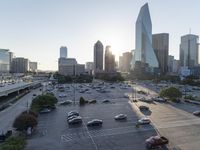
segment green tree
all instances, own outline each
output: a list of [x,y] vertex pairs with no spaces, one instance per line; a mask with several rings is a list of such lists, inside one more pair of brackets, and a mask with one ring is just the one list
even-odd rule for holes
[[182,97],[182,93],[176,88],[174,87],[170,87],[162,90],[161,91],[159,94],[161,97],[165,97],[171,99],[172,100]]

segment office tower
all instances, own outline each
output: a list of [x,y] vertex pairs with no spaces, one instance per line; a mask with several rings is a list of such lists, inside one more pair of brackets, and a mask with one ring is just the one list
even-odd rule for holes
[[97,41],[94,46],[94,73],[102,72],[103,70],[103,44],[99,41]]
[[27,73],[29,70],[29,60],[25,58],[21,57],[15,57],[17,58],[13,58],[12,61],[12,65],[11,69],[12,67],[11,72],[14,73]]
[[37,62],[29,62],[29,71],[33,72],[37,72]]
[[60,49],[60,58],[67,58],[67,47],[61,46]]
[[131,68],[132,53],[130,52],[127,52],[123,53],[123,55],[119,57],[119,70],[122,72],[129,72]]
[[181,67],[186,67],[190,68],[194,67],[198,65],[198,47],[199,47],[198,45],[199,37],[196,35],[189,34],[181,37],[180,52],[180,63]]
[[136,45],[132,61],[132,66],[135,67],[135,65],[138,61],[139,63],[137,64],[145,64],[142,66],[148,66],[149,72],[154,72],[155,68],[158,68],[159,66],[157,58],[154,50],[152,46],[152,25],[149,10],[148,4],[146,3],[140,10],[136,23],[136,41],[135,43]]
[[174,56],[170,55],[168,57],[168,71],[169,73],[173,72],[173,68]]
[[0,49],[0,73],[9,73],[10,67],[10,59],[9,50],[7,49]]
[[14,57],[14,56],[13,52],[9,52],[9,72],[11,72],[12,68],[12,60]]
[[105,55],[105,72],[106,72],[110,73],[115,71],[115,57],[112,53],[111,48],[111,46],[106,46]]
[[168,62],[169,46],[169,34],[167,33],[162,33],[158,34],[153,34],[152,38],[152,42],[153,48],[157,57],[159,65],[160,73],[163,74],[163,75],[167,73],[168,69]]

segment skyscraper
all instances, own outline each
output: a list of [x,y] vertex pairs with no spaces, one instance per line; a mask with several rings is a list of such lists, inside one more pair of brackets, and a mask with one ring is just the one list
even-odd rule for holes
[[94,73],[101,72],[103,71],[103,44],[99,41],[97,41],[94,46]]
[[67,47],[61,46],[60,49],[60,58],[67,58]]
[[7,49],[0,49],[0,73],[8,73],[10,69],[10,59],[9,50]]
[[157,58],[153,48],[152,47],[152,25],[149,10],[148,4],[146,3],[140,10],[136,23],[136,43],[135,41],[136,46],[133,57],[132,61],[132,65],[134,68],[135,63],[140,62],[141,64],[145,64],[148,65],[150,73],[154,71],[154,68],[158,68],[159,66]]
[[115,57],[112,53],[111,48],[111,46],[106,46],[105,55],[105,72],[106,72],[110,73],[115,71]]
[[198,47],[199,47],[198,45],[199,37],[196,35],[189,34],[181,37],[180,52],[180,66],[183,67],[187,67],[189,68],[194,67],[198,65]]
[[167,33],[161,33],[159,34],[153,34],[153,38],[152,42],[153,48],[157,57],[159,65],[159,67],[161,74],[166,74],[168,70],[168,62],[169,46],[169,34]]
[[119,57],[119,70],[123,72],[129,72],[131,67],[131,63],[130,65],[132,57],[132,53],[130,52],[126,52],[124,53],[123,54],[123,55]]
[[17,58],[13,58],[12,63],[12,71],[10,72],[15,73],[27,73],[29,70],[29,60],[25,58],[21,57],[15,57]]

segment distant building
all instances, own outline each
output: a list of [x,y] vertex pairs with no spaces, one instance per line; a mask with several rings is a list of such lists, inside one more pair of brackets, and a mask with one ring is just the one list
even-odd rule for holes
[[77,64],[77,62],[75,58],[59,58],[58,68],[59,68],[58,70],[59,74],[69,76],[73,76],[83,74],[85,73],[85,65],[83,64]]
[[94,63],[92,62],[86,62],[86,72],[88,72],[88,74],[92,75],[92,73],[94,69]]
[[12,63],[11,72],[14,73],[27,73],[29,70],[29,60],[25,58],[21,57],[17,57],[12,59]]
[[141,64],[142,66],[149,67],[143,70],[150,72],[148,73],[154,73],[158,71],[159,65],[157,57],[154,50],[152,46],[152,24],[150,15],[149,10],[148,3],[146,3],[140,10],[136,23],[136,29],[135,34],[136,32],[135,45],[136,45],[132,61],[132,65],[133,69],[134,69],[136,62],[141,62],[141,63],[137,63],[137,67]]
[[127,52],[123,53],[123,55],[119,57],[119,70],[122,72],[129,72],[131,68],[132,53],[130,52]]
[[29,71],[33,72],[37,72],[37,62],[29,62]]
[[10,67],[10,57],[9,50],[7,49],[0,49],[0,73],[9,73]]
[[94,46],[94,73],[101,72],[103,71],[103,48],[104,50],[103,45],[100,41],[97,41]]
[[61,48],[60,46],[60,58],[67,58],[67,47],[62,46]]
[[178,60],[174,59],[174,56],[169,55],[168,58],[168,73],[171,74],[178,75],[180,71],[180,60]]
[[115,57],[112,53],[111,48],[111,46],[106,46],[105,55],[105,72],[111,73],[116,71],[115,68]]
[[162,33],[158,34],[153,34],[152,38],[152,42],[153,48],[157,57],[159,65],[160,73],[164,75],[165,74],[167,73],[168,69],[168,61],[169,45],[169,34],[167,33]]
[[196,35],[189,34],[181,37],[180,52],[180,63],[181,67],[186,67],[191,68],[197,66],[198,66],[199,61],[198,57],[199,59],[199,47],[198,43],[199,41],[199,37]]

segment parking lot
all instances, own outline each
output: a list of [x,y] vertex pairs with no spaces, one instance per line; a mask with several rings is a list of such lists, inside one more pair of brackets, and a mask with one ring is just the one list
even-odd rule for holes
[[[100,93],[93,87],[85,85],[81,88],[77,83],[76,88],[75,95],[76,105],[57,106],[56,110],[50,113],[40,115],[36,134],[29,138],[28,143],[26,149],[29,150],[35,149],[48,150],[53,150],[57,149],[62,150],[66,149],[71,150],[81,150],[85,149],[90,150],[141,150],[145,149],[145,140],[150,137],[157,134],[153,126],[149,125],[142,125],[138,128],[135,127],[137,121],[140,117],[136,111],[131,106],[128,98],[124,98],[124,93],[128,93],[132,92],[132,88],[128,87],[122,89],[120,85],[116,83],[117,84],[111,85],[109,84],[103,85],[106,92]],[[73,110],[77,110],[84,121],[81,125],[68,125],[67,120],[67,112]],[[54,91],[54,92],[60,101],[68,99],[73,100],[74,98],[74,92],[73,85],[65,85],[70,88],[63,93],[66,93],[67,97],[59,98],[59,94],[64,92]],[[93,119],[100,119],[104,121],[102,127],[87,127],[87,122]],[[79,106],[78,103],[80,96],[83,96],[86,100],[96,99],[98,103],[94,104],[87,104],[84,106]],[[113,118],[120,113],[127,114],[127,121],[117,121]],[[89,89],[88,92],[80,93],[80,89]],[[107,99],[111,102],[107,103],[101,103],[106,99]],[[158,148],[159,149],[167,149],[166,147]]]

